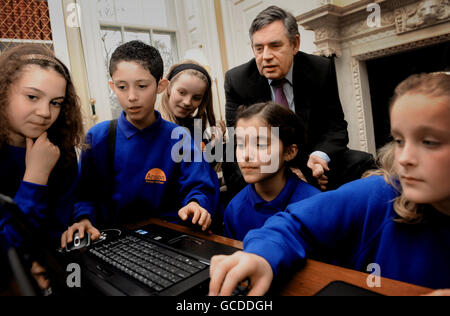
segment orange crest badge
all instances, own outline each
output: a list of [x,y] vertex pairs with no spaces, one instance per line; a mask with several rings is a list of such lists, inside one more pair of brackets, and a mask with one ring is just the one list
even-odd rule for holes
[[164,171],[158,168],[154,168],[149,171],[148,172],[146,175],[145,180],[147,183],[151,183],[164,184],[167,180]]

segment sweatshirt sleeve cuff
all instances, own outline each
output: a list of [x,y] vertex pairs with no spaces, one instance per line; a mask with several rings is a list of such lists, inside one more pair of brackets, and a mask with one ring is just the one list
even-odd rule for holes
[[40,185],[24,181],[22,181],[16,194],[14,200],[22,211],[33,218],[41,219],[45,217],[45,212],[47,208],[48,198],[48,187],[45,185]]
[[325,160],[328,164],[331,160],[328,155],[324,152],[320,151],[315,151],[310,155],[316,156],[324,160]]
[[211,206],[210,205],[205,197],[201,195],[191,195],[193,196],[189,196],[185,201],[184,205],[186,205],[190,203],[190,202],[194,202],[198,203],[201,207],[205,209],[211,214],[212,214]]
[[95,209],[93,205],[89,202],[79,202],[74,205],[73,219],[74,223],[78,222],[84,219],[89,219],[89,220],[94,226],[96,220],[95,213]]
[[251,253],[259,256],[264,258],[270,265],[272,269],[274,277],[278,276],[279,272],[279,268],[282,261],[284,252],[280,250],[280,246],[273,242],[269,241],[259,238],[253,238],[248,240],[244,238],[244,252]]

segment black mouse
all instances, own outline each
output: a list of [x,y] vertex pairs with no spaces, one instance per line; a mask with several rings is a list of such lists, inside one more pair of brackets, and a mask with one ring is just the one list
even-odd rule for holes
[[84,238],[80,238],[78,229],[76,230],[73,235],[73,240],[72,242],[67,244],[66,247],[66,251],[68,252],[85,248],[89,246],[91,242],[90,233],[86,232],[84,234]]

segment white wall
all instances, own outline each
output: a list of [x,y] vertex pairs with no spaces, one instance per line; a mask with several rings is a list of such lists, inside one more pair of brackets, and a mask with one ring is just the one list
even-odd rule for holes
[[[213,0],[175,0],[170,6],[169,10],[176,13],[177,34],[179,55],[181,60],[187,51],[194,48],[202,51],[208,62],[211,75],[214,81],[213,90],[217,118],[224,118],[225,96],[223,87],[224,83],[224,72],[231,68],[247,61],[253,57],[248,34],[248,29],[252,21],[260,11],[271,5],[277,5],[297,15],[320,6],[320,0],[280,0],[276,1],[264,0],[220,0],[222,13],[225,43],[219,43],[217,24],[216,13]],[[98,26],[86,26],[95,19],[87,17],[96,11],[87,7],[91,3],[93,9],[95,0],[79,1],[83,13],[81,17],[82,26],[81,31],[85,38],[92,38],[92,31],[97,32]],[[314,39],[314,33],[304,30],[300,27],[302,39],[300,50],[311,53],[315,50]],[[99,100],[108,100],[106,83],[101,80],[93,80],[89,78],[92,83],[102,82],[102,86],[91,87],[92,96]],[[103,71],[93,71],[96,67],[101,56],[90,55],[85,61],[93,76]],[[102,51],[98,47],[98,35],[94,41],[83,41],[84,49],[91,48],[87,51]],[[109,119],[111,115],[108,107],[102,108],[99,103],[98,112],[100,120]],[[223,69],[221,45],[226,47],[228,69]],[[66,47],[67,44],[63,36],[55,39],[55,47]],[[54,4],[58,4],[57,10],[51,10],[61,16],[61,0],[49,0]],[[52,19],[62,26],[55,25],[54,30],[64,30],[64,21],[60,19]],[[69,58],[65,55],[63,59]]]
[[[262,0],[220,0],[225,40],[222,47],[226,47],[226,51],[221,51],[220,46],[217,25],[216,12],[213,0],[185,0],[177,2],[176,8],[177,22],[179,28],[178,35],[181,58],[190,49],[200,49],[208,60],[211,74],[216,79],[213,89],[215,108],[217,118],[224,118],[225,108],[224,75],[227,70],[248,61],[253,57],[248,32],[251,23],[258,13],[270,5],[277,5],[297,15],[313,9],[320,5],[320,0],[309,0],[305,1],[291,0],[280,0],[276,1]],[[301,39],[301,50],[310,53],[314,52],[316,48],[314,44],[314,33],[300,27]],[[228,69],[224,69],[221,58],[222,54],[227,54]]]
[[[290,12],[295,16],[307,12],[320,6],[320,0],[306,0],[302,1],[294,0],[221,0],[224,22],[228,60],[230,68],[237,66],[253,58],[248,31],[253,20],[259,12],[271,5],[276,5]],[[307,31],[300,27],[301,41],[301,45],[300,50],[309,53],[313,53],[316,48],[314,42],[314,32]]]
[[61,0],[48,0],[49,12],[54,48],[55,55],[70,69],[70,63],[67,45],[67,41],[65,29],[64,25],[65,21],[64,20],[63,8]]
[[[176,11],[178,26],[178,36],[180,48],[180,58],[182,59],[188,50],[195,49],[202,52],[207,61],[209,70],[213,80],[213,92],[215,112],[217,119],[224,118],[225,95],[223,90],[224,80],[224,76],[221,58],[221,54],[218,36],[217,24],[215,12],[214,1],[210,0],[185,0],[177,2]],[[196,60],[203,64],[201,60]]]
[[[184,0],[176,2],[177,23],[179,27],[178,38],[181,58],[190,49],[200,49],[208,60],[211,74],[216,80],[213,90],[216,116],[224,118],[225,111],[224,74],[227,70],[243,63],[253,58],[248,31],[252,21],[260,11],[271,5],[276,5],[291,12],[296,16],[300,14],[316,8],[320,5],[320,0],[308,0],[304,1],[292,0],[220,0],[225,40],[222,47],[226,47],[226,52],[221,52],[217,26],[216,12],[213,0]],[[301,42],[300,50],[312,54],[316,48],[314,42],[314,32],[306,31],[300,26]],[[221,60],[222,53],[227,55],[228,69],[224,69]]]

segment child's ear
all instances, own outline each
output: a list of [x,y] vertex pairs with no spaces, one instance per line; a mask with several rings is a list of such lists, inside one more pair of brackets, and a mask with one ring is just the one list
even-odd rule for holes
[[169,82],[166,78],[162,78],[159,82],[158,84],[157,93],[159,94],[166,90],[167,86],[168,86]]
[[112,90],[114,90],[114,83],[111,79],[109,82],[108,80],[109,85]]
[[284,153],[284,159],[287,163],[288,162],[294,159],[297,155],[299,151],[298,146],[295,144],[291,144],[291,145],[285,148]]

